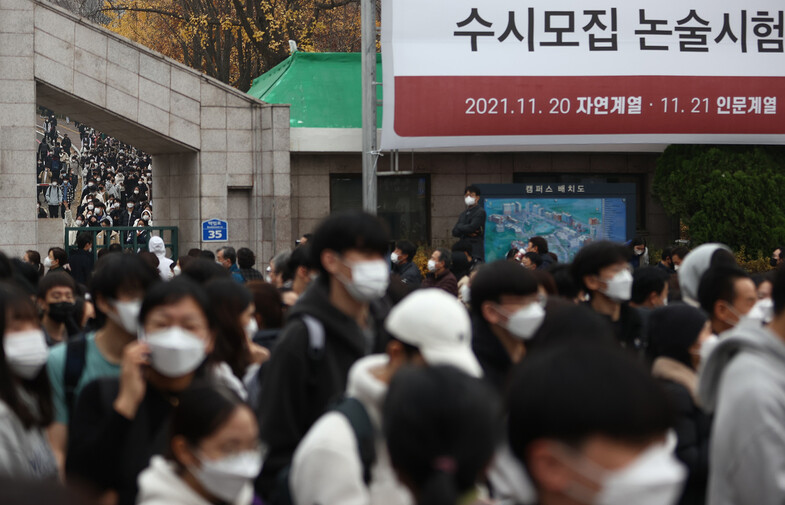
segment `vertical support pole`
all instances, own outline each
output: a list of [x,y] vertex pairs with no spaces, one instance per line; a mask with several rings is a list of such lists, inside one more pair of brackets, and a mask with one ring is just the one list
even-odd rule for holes
[[363,210],[375,215],[377,211],[377,176],[375,163],[377,156],[377,106],[376,73],[377,56],[376,43],[376,0],[361,0],[362,47],[361,51],[362,73],[362,112],[363,116],[362,131],[362,147],[363,151],[362,166],[363,198]]

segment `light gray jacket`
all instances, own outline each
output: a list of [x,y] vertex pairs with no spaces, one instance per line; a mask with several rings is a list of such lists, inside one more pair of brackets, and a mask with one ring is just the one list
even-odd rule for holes
[[[57,477],[57,465],[43,429],[36,427],[26,429],[18,417],[4,402],[0,400],[0,476],[33,479],[52,479]],[[19,391],[23,401],[27,406],[36,410],[31,398],[23,391]]]
[[700,376],[699,395],[703,407],[715,414],[710,451],[710,473],[707,505],[782,505],[785,501],[785,342],[768,329],[745,323],[721,336],[719,343],[709,356]]

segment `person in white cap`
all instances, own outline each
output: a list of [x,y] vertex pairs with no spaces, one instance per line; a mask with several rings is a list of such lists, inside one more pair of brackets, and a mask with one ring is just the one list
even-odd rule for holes
[[[406,366],[451,365],[475,377],[481,377],[482,369],[471,349],[471,323],[466,310],[456,298],[440,290],[423,290],[412,293],[393,308],[385,322],[385,328],[391,337],[384,354],[370,355],[356,362],[349,373],[347,396],[355,400],[367,415],[374,443],[372,447],[364,447],[360,431],[349,417],[340,407],[323,415],[312,427],[295,452],[288,485],[295,504],[373,504],[406,505],[414,503],[411,494],[395,477],[383,439],[381,425],[381,411],[389,383],[398,370]],[[360,454],[369,450],[376,455],[370,462]]]

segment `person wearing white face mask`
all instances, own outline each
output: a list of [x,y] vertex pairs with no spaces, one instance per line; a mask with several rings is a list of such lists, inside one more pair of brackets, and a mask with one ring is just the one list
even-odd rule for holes
[[523,463],[537,490],[537,504],[543,505],[674,505],[679,498],[687,471],[674,455],[675,438],[669,430],[671,425],[670,406],[660,386],[629,356],[612,346],[572,341],[569,345],[559,345],[528,355],[515,374],[510,386],[508,427],[511,451]]
[[51,392],[44,368],[49,353],[44,334],[38,322],[36,308],[26,294],[8,286],[1,286],[0,291],[0,309],[3,313],[4,326],[0,354],[0,476],[8,478],[37,479],[56,479],[58,471],[56,461],[46,437],[45,428],[53,420]]
[[751,324],[741,323],[724,333],[708,357],[699,377],[699,397],[705,409],[714,414],[713,432],[710,450],[708,505],[744,505],[751,504],[772,505],[782,503],[785,491],[785,419],[782,414],[785,410],[785,269],[780,267],[775,271],[772,292],[774,307],[772,321],[763,327],[758,320]]
[[[746,272],[737,266],[723,265],[710,267],[703,275],[698,288],[698,299],[701,307],[709,316],[713,333],[718,336],[725,332],[746,321],[746,316],[753,308],[758,300],[754,283]],[[763,321],[758,320],[756,325],[761,326]]]
[[396,246],[390,257],[392,273],[400,276],[400,280],[410,289],[415,289],[420,287],[422,282],[422,274],[413,260],[417,250],[415,246],[409,241],[402,240],[396,242]]
[[207,283],[205,287],[210,305],[215,314],[216,338],[215,349],[209,359],[212,373],[245,400],[247,397],[245,383],[251,380],[261,364],[268,360],[271,354],[268,350],[253,342],[253,338],[259,327],[254,317],[255,307],[251,292],[243,285],[239,285],[232,279],[216,279]]
[[543,321],[545,313],[539,301],[537,280],[532,272],[515,263],[504,261],[498,261],[480,267],[472,280],[470,291],[470,305],[472,312],[473,333],[472,348],[483,369],[485,379],[501,394],[505,392],[511,371],[515,364],[519,363],[526,352],[526,343],[536,332]]
[[597,313],[607,318],[612,325],[615,337],[621,346],[639,354],[645,351],[645,337],[643,333],[643,326],[639,313],[628,304],[632,294],[633,279],[628,262],[629,249],[623,245],[605,241],[600,241],[589,244],[580,250],[573,260],[571,270],[574,280],[589,296],[588,305]]
[[444,248],[437,248],[432,254],[428,262],[428,273],[422,284],[422,288],[438,288],[454,296],[458,297],[458,283],[456,277],[450,270],[452,263],[452,255],[450,251]]
[[464,202],[467,208],[460,215],[457,222],[452,231],[452,236],[461,239],[468,241],[472,247],[472,251],[471,256],[482,261],[485,257],[484,244],[484,229],[486,218],[486,212],[480,202],[481,191],[476,185],[470,185],[465,188],[464,195]]
[[48,360],[47,369],[52,389],[55,412],[54,421],[48,430],[50,439],[59,463],[63,463],[66,454],[70,418],[76,405],[76,400],[86,385],[96,379],[104,377],[116,377],[120,375],[123,349],[137,338],[137,321],[143,293],[159,279],[156,271],[135,255],[111,254],[100,259],[91,280],[90,290],[101,327],[97,331],[81,335],[53,348]]
[[266,367],[265,381],[258,400],[261,438],[270,447],[256,490],[265,499],[269,499],[279,474],[290,462],[296,446],[316,419],[325,411],[330,401],[345,390],[348,370],[356,360],[373,351],[380,351],[383,343],[377,339],[382,303],[374,303],[385,295],[390,280],[386,257],[389,239],[386,227],[376,217],[360,212],[333,214],[320,224],[309,243],[314,261],[320,269],[320,276],[289,311],[286,325],[279,336],[273,353]]
[[260,471],[262,463],[262,451],[259,443],[257,422],[253,413],[233,392],[222,387],[196,384],[179,395],[179,402],[174,412],[167,446],[170,454],[166,458],[154,455],[148,468],[140,475],[138,505],[210,505],[217,503],[236,505],[250,505],[253,498],[253,480]]
[[207,368],[203,364],[213,348],[215,339],[212,314],[207,297],[200,287],[187,279],[179,278],[167,283],[159,282],[146,293],[139,315],[140,340],[126,345],[123,352],[120,377],[93,381],[85,387],[81,394],[71,422],[66,468],[66,476],[70,482],[79,482],[103,501],[115,495],[117,505],[130,505],[136,502],[138,474],[149,464],[150,458],[166,450],[166,435],[178,397],[198,377],[208,379]]

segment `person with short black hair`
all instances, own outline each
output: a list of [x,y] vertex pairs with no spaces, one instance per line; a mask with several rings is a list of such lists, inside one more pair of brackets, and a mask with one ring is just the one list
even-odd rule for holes
[[76,294],[76,284],[71,276],[63,272],[55,272],[45,276],[38,284],[37,301],[38,306],[42,313],[41,323],[48,343],[52,345],[65,341],[73,334],[78,332],[74,318],[74,302]]
[[663,249],[661,257],[661,261],[657,264],[657,268],[662,270],[669,275],[672,275],[676,273],[674,260],[673,259],[673,253],[674,249],[667,247]]
[[481,191],[476,185],[470,185],[465,188],[464,195],[464,202],[467,208],[460,215],[457,222],[452,231],[452,236],[461,239],[468,241],[472,247],[472,257],[484,260],[485,256],[484,245],[484,230],[486,218],[486,212],[480,204],[481,196]]
[[526,341],[534,335],[546,317],[538,295],[538,283],[532,272],[515,263],[504,261],[497,261],[481,266],[472,280],[470,291],[470,300],[473,327],[472,348],[484,370],[484,376],[501,394],[505,392],[510,373],[515,363],[519,363],[526,351]]
[[422,288],[436,288],[441,289],[457,297],[458,295],[458,286],[456,277],[450,270],[452,261],[451,252],[444,248],[436,248],[433,252],[428,262],[428,268],[429,272],[422,284]]
[[543,256],[535,252],[530,251],[525,253],[521,259],[521,264],[526,268],[531,270],[535,270],[539,269],[544,263]]
[[637,311],[628,304],[632,294],[633,279],[628,261],[629,249],[623,245],[607,241],[598,241],[586,245],[574,258],[571,268],[574,280],[589,297],[588,305],[596,312],[607,318],[613,327],[616,338],[620,345],[641,355],[645,350],[645,338],[642,321]]
[[684,467],[673,455],[673,440],[667,435],[673,423],[669,403],[661,388],[642,366],[616,348],[588,343],[558,346],[528,356],[515,373],[510,387],[508,427],[511,450],[523,464],[537,491],[537,503],[541,505],[589,505],[598,503],[631,504],[635,503],[672,504],[678,499],[686,474]]
[[253,479],[262,467],[262,453],[258,438],[258,425],[252,410],[231,391],[221,386],[199,383],[182,392],[172,415],[171,429],[168,434],[165,455],[154,455],[148,467],[139,475],[139,488],[138,505],[207,505],[213,503],[230,503],[234,505],[251,505],[253,498]]
[[251,249],[244,247],[237,250],[237,264],[239,268],[239,272],[243,277],[246,282],[254,280],[264,280],[264,277],[262,273],[253,267],[255,263],[256,257]]
[[385,440],[390,454],[390,462],[401,482],[409,488],[417,505],[434,505],[481,504],[478,485],[491,461],[502,433],[501,414],[501,403],[495,392],[478,380],[448,366],[402,369],[391,382],[383,408],[383,420]]
[[682,262],[683,262],[689,252],[689,248],[682,246],[678,246],[673,248],[671,252],[671,257],[674,271],[678,271]]
[[[326,409],[330,401],[345,390],[348,371],[353,363],[379,346],[375,332],[376,319],[384,317],[371,309],[372,303],[385,296],[389,281],[389,271],[386,259],[389,239],[386,227],[377,217],[361,212],[351,211],[331,215],[320,224],[309,244],[314,262],[321,271],[318,279],[289,311],[286,325],[266,366],[265,382],[258,401],[261,438],[270,448],[256,488],[264,500],[269,500],[279,474],[290,462],[297,445],[310,427]],[[317,351],[311,337],[316,332],[320,335]]]
[[392,265],[391,269],[393,273],[399,275],[402,282],[411,289],[415,289],[420,287],[422,282],[422,275],[418,267],[413,261],[417,249],[410,241],[402,240],[395,243],[395,248],[390,257]]
[[291,254],[287,266],[287,270],[292,273],[292,292],[299,298],[305,291],[314,277],[318,275],[317,268],[313,261],[309,244],[304,244],[297,247]]
[[777,267],[785,261],[785,254],[782,253],[785,249],[781,246],[777,246],[772,253],[770,261],[770,265],[773,267]]
[[633,273],[633,282],[630,306],[640,308],[651,309],[667,305],[668,297],[668,282],[669,278],[668,274],[658,267],[643,267],[636,269]]
[[48,255],[43,264],[48,269],[47,274],[57,272],[66,272],[65,266],[68,264],[68,257],[66,252],[63,248],[57,247],[53,247],[48,250]]
[[736,326],[753,307],[757,301],[757,294],[755,286],[750,277],[745,271],[738,267],[719,265],[710,268],[703,274],[698,291],[698,300],[703,310],[709,317],[713,333],[718,335]]
[[0,475],[24,480],[57,479],[58,473],[57,463],[46,438],[46,427],[52,422],[53,412],[50,386],[46,374],[45,367],[48,351],[46,340],[38,321],[36,308],[28,296],[19,290],[8,285],[0,285],[0,327],[3,331],[0,348]]
[[774,319],[766,326],[751,324],[740,324],[725,334],[711,352],[702,368],[699,380],[699,396],[701,405],[714,415],[712,439],[710,447],[708,505],[776,504],[781,502],[785,492],[785,418],[782,414],[785,410],[785,268],[778,267],[775,274],[772,296],[774,305]]
[[145,263],[136,255],[112,253],[105,256],[99,261],[91,281],[90,290],[96,313],[97,330],[53,348],[48,359],[47,370],[52,388],[55,411],[54,423],[49,427],[49,436],[54,450],[60,462],[64,461],[66,451],[68,430],[71,415],[78,397],[89,382],[100,377],[115,377],[119,375],[124,346],[137,340],[137,321],[142,298],[146,290],[160,280],[157,271]]
[[239,268],[236,263],[236,252],[234,248],[229,246],[226,246],[219,249],[218,250],[215,257],[216,261],[229,271],[234,280],[239,283],[243,283],[246,281],[239,272]]
[[[392,309],[385,322],[385,327],[391,337],[383,354],[374,354],[358,360],[350,370],[346,394],[355,407],[368,415],[368,439],[379,454],[371,461],[363,461],[358,450],[358,444],[350,419],[339,410],[328,411],[313,426],[295,451],[290,476],[290,485],[294,504],[307,504],[338,505],[346,503],[385,503],[389,505],[407,505],[412,502],[409,492],[398,482],[390,465],[386,447],[375,442],[382,438],[381,413],[388,385],[399,371],[410,366],[451,365],[474,377],[481,376],[482,370],[471,350],[470,340],[471,324],[467,312],[457,299],[439,290],[419,290],[406,297]],[[438,313],[442,316],[437,320],[431,316]]]
[[76,241],[76,249],[72,251],[69,260],[70,272],[76,282],[83,285],[87,285],[93,270],[95,260],[92,252],[93,242],[93,233],[84,231],[77,234]]
[[549,253],[549,247],[546,239],[541,236],[535,236],[530,238],[525,252],[532,252],[539,255],[542,261],[540,265],[536,268],[548,270],[554,262],[553,258]]

